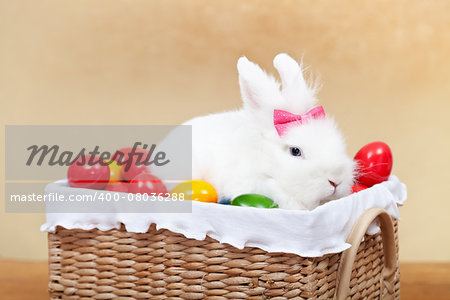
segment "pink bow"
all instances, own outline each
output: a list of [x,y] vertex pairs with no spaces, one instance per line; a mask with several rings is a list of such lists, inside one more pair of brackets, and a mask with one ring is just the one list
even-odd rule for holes
[[322,106],[319,106],[312,109],[303,115],[297,115],[286,111],[274,109],[274,126],[277,131],[279,136],[282,136],[290,127],[295,126],[299,126],[305,122],[309,119],[315,119],[324,118],[325,114],[324,110]]

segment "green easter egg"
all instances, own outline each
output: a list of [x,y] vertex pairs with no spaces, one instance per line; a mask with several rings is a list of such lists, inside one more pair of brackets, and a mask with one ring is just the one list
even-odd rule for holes
[[271,199],[265,196],[257,194],[244,194],[238,196],[232,200],[231,205],[245,207],[267,208],[278,208],[279,206]]

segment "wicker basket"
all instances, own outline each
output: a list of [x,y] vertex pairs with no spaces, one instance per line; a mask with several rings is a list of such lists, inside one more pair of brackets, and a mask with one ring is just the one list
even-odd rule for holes
[[[326,255],[318,258],[305,258],[294,254],[278,253],[269,253],[258,248],[247,247],[241,250],[210,238],[201,241],[188,238],[168,230],[157,230],[152,225],[146,233],[130,233],[123,228],[109,231],[68,229],[58,227],[55,233],[49,233],[49,259],[50,277],[49,290],[51,299],[222,299],[369,299],[377,298],[388,299],[399,299],[399,278],[397,224],[383,209],[368,209],[359,219],[346,241],[353,246],[342,253]],[[373,235],[365,234],[369,225],[374,219],[378,219],[381,229],[380,233]]]

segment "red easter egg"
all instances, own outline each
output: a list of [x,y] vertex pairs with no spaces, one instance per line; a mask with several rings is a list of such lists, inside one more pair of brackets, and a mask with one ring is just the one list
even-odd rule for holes
[[359,175],[357,178],[357,182],[366,186],[369,187],[387,180],[392,170],[393,160],[391,151],[388,145],[382,142],[372,142],[360,149],[354,157],[358,164],[358,169]]
[[160,193],[166,193],[167,191],[164,185],[161,180],[157,177],[149,173],[141,173],[134,178],[129,184],[129,192],[136,194],[138,193],[143,194],[147,194],[156,193],[157,196]]
[[356,193],[363,190],[368,188],[367,186],[360,184],[356,184],[352,186],[352,193]]
[[[148,167],[143,163],[147,161],[148,151],[138,148],[135,149],[135,154],[132,154],[133,147],[123,148],[117,151],[112,157],[114,160],[120,163],[123,163],[121,170],[121,176],[122,180],[126,181],[130,181],[138,175],[144,172],[148,171]],[[126,163],[130,158],[131,154],[131,164]],[[124,153],[123,157],[119,152]]]
[[135,160],[133,160],[133,164],[131,164],[127,170],[127,168],[126,164],[125,166],[124,164],[121,170],[121,176],[123,180],[128,182],[130,181],[138,175],[142,173],[147,172],[148,170],[147,166],[144,165],[146,164],[136,164]]
[[119,182],[121,183],[114,183],[108,184],[105,190],[115,192],[119,192],[128,193],[129,187],[129,183],[123,182]]
[[108,184],[110,176],[110,170],[108,164],[101,164],[98,157],[94,156],[91,161],[91,155],[85,155],[83,159],[83,157],[78,158],[75,162],[70,165],[68,171],[67,175],[70,187],[81,188],[98,189],[102,189]]

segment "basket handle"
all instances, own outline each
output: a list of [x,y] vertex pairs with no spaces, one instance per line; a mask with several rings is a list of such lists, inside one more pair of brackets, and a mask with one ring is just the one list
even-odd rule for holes
[[[365,211],[359,218],[353,227],[350,234],[347,239],[347,243],[351,244],[351,247],[343,252],[337,274],[336,289],[334,298],[339,300],[347,298],[350,291],[350,281],[352,269],[359,246],[368,228],[373,221],[378,219],[381,230],[381,234],[383,246],[384,262],[380,287],[380,298],[387,299],[394,299],[394,277],[397,265],[396,248],[395,244],[394,229],[391,217],[384,209],[378,208],[372,208]],[[383,293],[386,289],[386,295]]]

